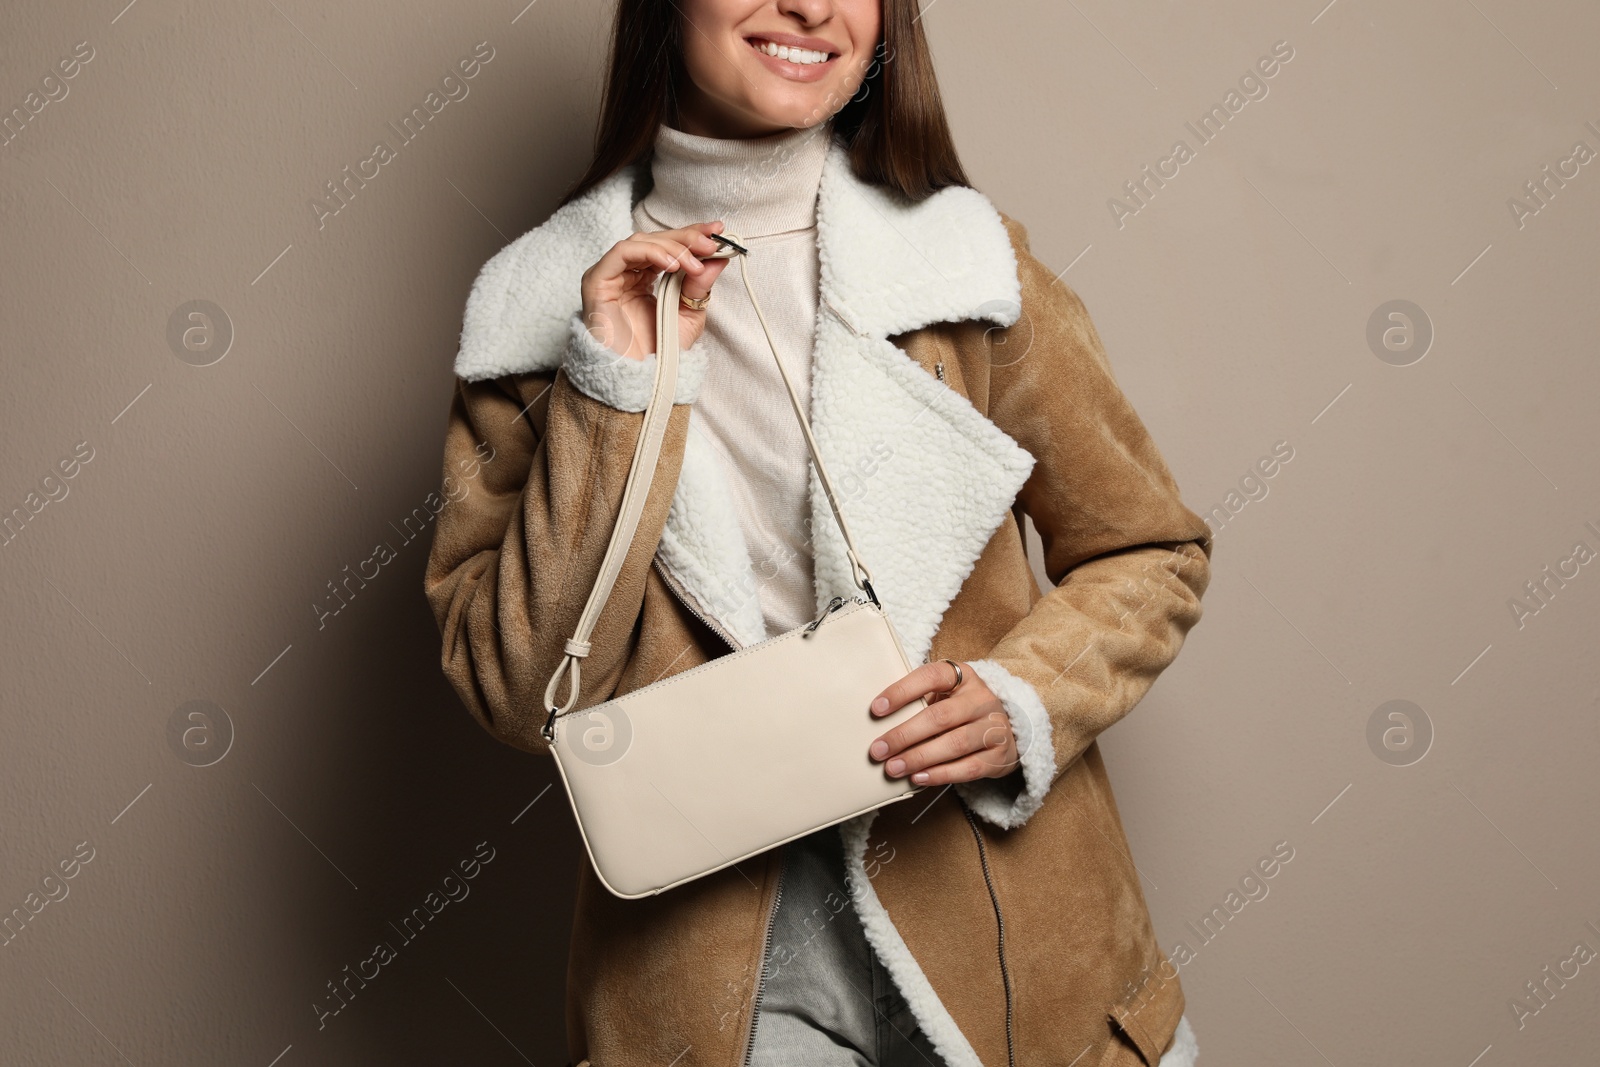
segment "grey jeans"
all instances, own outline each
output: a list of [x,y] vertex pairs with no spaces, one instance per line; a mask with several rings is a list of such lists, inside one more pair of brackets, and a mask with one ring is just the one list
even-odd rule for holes
[[866,939],[845,882],[842,844],[837,827],[827,827],[789,843],[770,943],[764,963],[762,991],[750,1067],[945,1067]]

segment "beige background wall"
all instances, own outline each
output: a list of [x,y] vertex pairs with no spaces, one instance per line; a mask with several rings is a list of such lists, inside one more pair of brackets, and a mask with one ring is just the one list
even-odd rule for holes
[[[56,94],[0,151],[4,371],[0,514],[53,497],[0,548],[4,738],[0,746],[0,914],[63,891],[0,949],[0,1060],[34,1064],[562,1064],[560,993],[578,843],[550,766],[491,742],[443,684],[420,578],[429,532],[408,542],[404,520],[434,490],[460,312],[477,266],[543,217],[585,160],[605,39],[601,5],[561,2],[351,4],[13,0],[0,17],[0,114]],[[1163,945],[1191,950],[1181,971],[1206,1064],[1586,1063],[1600,994],[1600,961],[1584,966],[1520,1027],[1510,1002],[1583,943],[1600,950],[1597,619],[1600,540],[1595,348],[1600,162],[1585,164],[1520,226],[1507,203],[1583,143],[1600,151],[1599,8],[1576,0],[1147,4],[938,1],[925,14],[958,140],[976,184],[1029,227],[1035,251],[1085,297],[1117,368],[1197,512],[1223,506],[1206,617],[1175,667],[1104,743]],[[338,213],[320,221],[309,204],[482,41],[476,77]],[[1186,130],[1281,40],[1294,53],[1208,145]],[[1369,318],[1394,299],[1417,304],[1434,333],[1424,358],[1368,344]],[[1205,944],[1190,930],[1282,841],[1294,857]],[[1107,204],[1182,137],[1195,156],[1119,226]],[[327,987],[383,938],[400,952],[340,1013]],[[384,542],[396,555],[337,615],[327,587]],[[1421,745],[1368,724],[1392,700],[1410,701]],[[447,889],[459,896],[407,940],[389,924]],[[212,305],[188,349],[168,335],[192,300]],[[1542,607],[1523,591],[1547,566],[1573,570]],[[64,83],[44,80],[80,41],[93,55]],[[1292,459],[1248,478],[1279,441]]]

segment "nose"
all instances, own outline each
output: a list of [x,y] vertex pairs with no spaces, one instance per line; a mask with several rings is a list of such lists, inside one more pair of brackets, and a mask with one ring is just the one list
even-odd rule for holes
[[827,20],[832,14],[833,0],[779,0],[778,9],[782,13],[794,15],[808,26],[816,26]]

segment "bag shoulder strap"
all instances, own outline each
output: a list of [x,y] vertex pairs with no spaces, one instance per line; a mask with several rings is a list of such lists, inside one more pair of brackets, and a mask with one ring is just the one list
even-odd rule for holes
[[[566,643],[563,658],[548,682],[543,699],[549,712],[542,732],[547,741],[553,738],[553,720],[576,704],[580,690],[580,661],[590,653],[589,639],[618,576],[638,526],[658,462],[676,386],[679,360],[679,305],[684,273],[676,270],[659,275],[655,290],[657,358],[653,387],[620,504],[618,517],[595,583],[572,636]],[[722,246],[706,259],[739,258],[742,280],[783,380],[820,481],[844,539],[854,581],[874,604],[879,604],[870,575],[857,550],[800,399],[779,352],[750,280],[747,263],[748,249],[736,234],[713,235]],[[570,670],[569,692],[565,701],[558,705],[555,696],[560,680]]]

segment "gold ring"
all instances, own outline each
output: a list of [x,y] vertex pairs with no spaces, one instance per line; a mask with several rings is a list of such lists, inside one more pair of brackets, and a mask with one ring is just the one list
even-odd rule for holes
[[704,310],[708,305],[710,298],[710,292],[705,297],[695,298],[689,296],[680,291],[680,300],[683,305],[694,310]]

